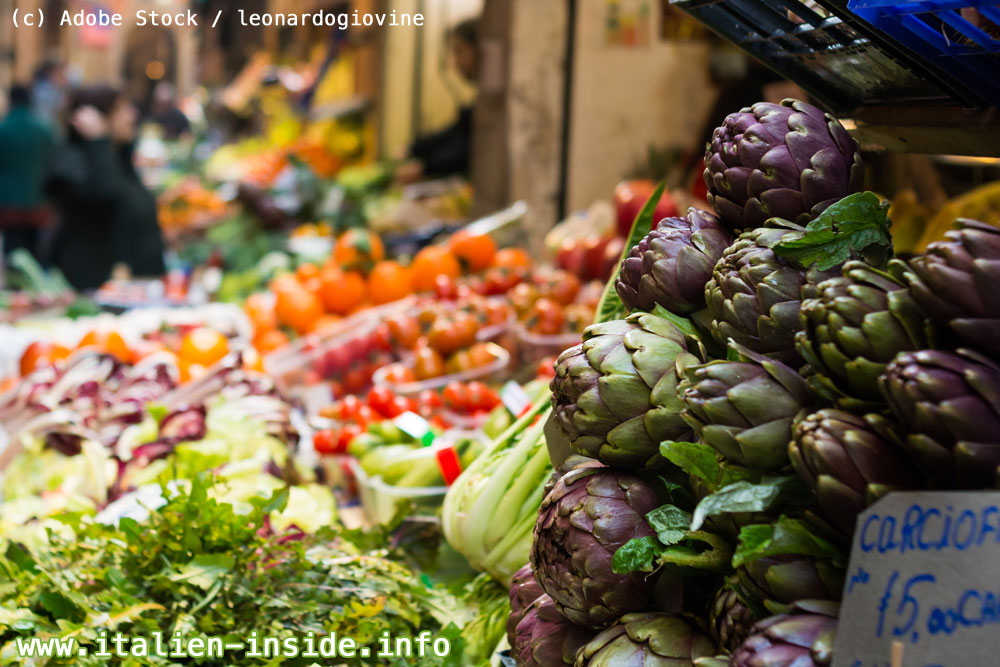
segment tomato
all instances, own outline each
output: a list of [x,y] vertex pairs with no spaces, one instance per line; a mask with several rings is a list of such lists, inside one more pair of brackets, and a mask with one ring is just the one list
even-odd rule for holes
[[317,295],[300,286],[279,292],[276,297],[275,311],[279,322],[290,327],[300,334],[307,333],[313,329],[317,320],[323,315],[323,309]]
[[339,418],[344,421],[353,421],[357,419],[360,414],[360,410],[363,405],[363,403],[359,397],[353,394],[349,394],[339,401]]
[[25,350],[20,359],[20,372],[22,376],[26,375],[41,367],[53,365],[57,362],[68,357],[71,351],[62,345],[41,341],[37,341],[30,344]]
[[498,395],[490,388],[481,382],[474,381],[468,383],[466,387],[466,403],[468,411],[473,412],[490,410],[497,406],[500,402]]
[[345,315],[353,311],[363,303],[366,297],[367,288],[365,280],[360,273],[353,271],[342,271],[334,267],[325,267],[319,275],[320,284],[319,295],[323,305],[327,311],[340,315]]
[[486,325],[491,326],[505,324],[509,321],[511,314],[511,310],[509,305],[501,301],[487,300],[483,310]]
[[467,394],[466,385],[456,381],[447,384],[442,392],[442,399],[445,405],[451,409],[457,411],[464,411],[467,404]]
[[418,349],[415,355],[413,372],[418,380],[425,380],[438,377],[444,374],[444,361],[440,354],[434,349],[429,347]]
[[462,349],[451,355],[445,362],[445,373],[449,375],[453,375],[465,372],[473,368],[472,358],[468,349]]
[[419,408],[413,400],[403,396],[394,396],[386,410],[386,416],[390,418],[394,418],[406,412],[417,412]]
[[581,288],[581,282],[574,274],[560,270],[556,270],[535,276],[535,281],[544,297],[550,298],[565,306],[574,302]]
[[413,317],[404,315],[396,315],[387,319],[385,323],[387,326],[393,340],[400,348],[407,349],[413,349],[417,340],[421,334],[421,328],[417,319]]
[[377,412],[385,416],[389,416],[388,409],[392,403],[393,399],[396,397],[394,392],[387,387],[381,386],[374,386],[368,392],[366,398],[367,405]]
[[303,263],[296,268],[295,275],[299,283],[307,289],[313,292],[319,291],[321,285],[320,268],[314,264],[308,263]]
[[466,230],[460,230],[453,235],[449,241],[449,246],[454,255],[460,259],[470,271],[477,272],[488,268],[493,262],[497,252],[496,244],[488,234],[474,234]]
[[427,335],[429,345],[435,350],[445,356],[452,354],[457,351],[468,347],[475,342],[478,325],[475,319],[467,313],[458,312],[451,318],[438,318],[432,325]]
[[336,445],[336,453],[346,453],[351,442],[354,438],[365,432],[365,427],[356,423],[351,423],[343,426],[340,430]]
[[214,365],[227,355],[229,351],[229,341],[224,335],[208,327],[199,327],[186,334],[182,340],[179,352],[179,357],[187,362],[208,366]]
[[357,423],[365,427],[370,423],[379,422],[384,419],[384,414],[379,411],[377,411],[368,405],[361,405],[358,409],[357,413],[354,419],[354,423]]
[[506,248],[498,251],[495,255],[492,265],[498,267],[528,271],[532,268],[532,261],[527,251],[521,248]]
[[95,348],[101,352],[115,357],[120,361],[127,363],[131,363],[133,356],[131,350],[121,335],[115,331],[101,330],[93,330],[84,335],[78,344],[77,349],[88,347]]
[[372,376],[364,368],[354,367],[347,371],[344,375],[342,381],[344,390],[352,394],[364,390],[370,382]]
[[379,236],[375,233],[368,230],[358,229],[349,229],[341,235],[337,241],[333,256],[334,261],[341,267],[347,269],[358,269],[366,271],[370,269],[372,265],[383,260],[385,256],[384,246]]
[[505,267],[494,267],[487,271],[484,278],[485,284],[485,293],[489,295],[499,295],[504,294],[523,281],[527,273],[522,270],[517,270]]
[[383,261],[376,264],[368,277],[368,291],[372,302],[377,305],[387,303],[401,299],[413,292],[413,281],[411,271],[394,261]]
[[264,292],[260,292],[251,295],[247,298],[244,307],[244,311],[254,328],[255,332],[271,330],[277,328],[277,320],[274,310],[274,300],[272,295]]
[[489,343],[481,342],[473,345],[468,349],[470,365],[473,368],[479,368],[495,362],[497,358],[491,350]]
[[426,408],[433,410],[442,407],[443,404],[442,397],[435,391],[427,389],[420,392],[417,398],[418,405],[421,409]]
[[254,340],[254,345],[261,354],[266,354],[283,347],[287,345],[289,340],[286,334],[279,330],[275,329],[256,333]]
[[430,291],[434,288],[435,280],[438,276],[443,275],[453,278],[458,278],[461,274],[461,267],[456,257],[446,248],[442,246],[427,246],[418,252],[413,261],[411,268],[414,288],[418,291]]
[[313,445],[316,452],[320,454],[332,454],[336,453],[337,440],[339,436],[339,430],[329,429],[322,429],[315,432],[313,436]]
[[594,321],[595,312],[594,308],[584,304],[572,304],[565,308],[566,328],[572,332],[581,332]]
[[563,309],[557,302],[544,298],[537,301],[529,313],[526,323],[531,332],[544,335],[555,335],[563,332],[565,321],[565,314]]
[[548,356],[539,361],[536,367],[536,374],[538,378],[548,378],[550,379],[555,377],[555,368],[556,357]]
[[534,304],[541,296],[539,288],[534,285],[527,283],[522,283],[515,286],[508,292],[507,297],[511,305],[519,317],[525,317],[530,311]]
[[394,384],[404,384],[413,382],[417,380],[414,370],[407,367],[401,363],[398,362],[390,364],[385,373],[384,378],[387,382]]
[[442,274],[434,277],[434,293],[437,298],[441,300],[447,300],[452,301],[458,298],[458,287],[456,281],[453,277]]

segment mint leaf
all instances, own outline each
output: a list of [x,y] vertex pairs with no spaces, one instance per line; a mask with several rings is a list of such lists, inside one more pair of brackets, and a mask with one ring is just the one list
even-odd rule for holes
[[816,534],[807,522],[783,516],[774,524],[744,526],[740,533],[740,543],[733,557],[733,566],[738,567],[743,564],[766,557],[781,555],[795,555],[810,556],[829,559],[836,564],[845,564],[844,555],[835,545]]
[[715,482],[720,472],[720,463],[715,450],[707,444],[678,441],[667,441],[660,444],[660,452],[662,456],[688,474],[693,475],[711,484]]
[[892,255],[892,244],[887,215],[888,204],[883,204],[873,192],[863,192],[850,195],[831,205],[807,225],[803,233],[787,236],[773,247],[774,252],[807,267],[814,265],[820,270],[828,270],[851,259],[863,259],[874,266],[883,266]]
[[620,547],[614,554],[612,562],[612,571],[617,574],[628,574],[635,571],[651,572],[654,568],[653,564],[662,549],[656,538],[651,536],[639,538],[633,538]]
[[745,480],[732,483],[702,499],[695,510],[690,527],[691,530],[698,530],[709,516],[731,513],[760,512],[772,508],[778,503],[789,483],[796,481],[795,477],[782,477],[755,484]]
[[686,537],[691,520],[691,514],[677,507],[672,505],[664,505],[646,514],[646,520],[657,533],[658,540],[664,545],[668,546],[676,544]]

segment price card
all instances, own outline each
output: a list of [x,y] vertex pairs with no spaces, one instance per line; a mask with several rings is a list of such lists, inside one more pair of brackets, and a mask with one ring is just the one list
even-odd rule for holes
[[911,492],[890,494],[860,515],[855,532],[834,651],[834,667],[965,667],[1000,665],[1000,492]]

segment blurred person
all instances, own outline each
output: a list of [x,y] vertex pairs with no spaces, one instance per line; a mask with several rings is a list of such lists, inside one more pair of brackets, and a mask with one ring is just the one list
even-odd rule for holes
[[[424,177],[437,177],[468,173],[471,163],[471,150],[473,126],[473,105],[460,107],[456,120],[444,129],[417,138],[409,149],[409,160],[398,169],[396,177],[405,182],[411,182]],[[449,33],[451,55],[455,68],[463,79],[471,83],[478,82],[480,67],[479,26],[475,18],[458,23]]]
[[4,254],[8,255],[18,248],[24,248],[40,259],[39,243],[40,231],[49,221],[49,212],[44,203],[44,188],[46,176],[55,146],[52,130],[32,111],[31,94],[27,87],[15,85],[9,93],[9,111],[0,124],[0,230],[3,236]]
[[35,111],[53,130],[58,132],[62,127],[68,91],[68,80],[65,66],[58,62],[50,60],[45,62],[36,70],[32,86],[33,107]]
[[157,202],[141,181],[132,160],[138,113],[136,107],[117,90],[106,87],[77,90],[71,103],[66,143],[57,157],[49,182],[49,191],[60,216],[60,225],[53,243],[53,263],[63,272],[74,287],[81,290],[99,287],[109,278],[113,267],[120,263],[127,264],[133,275],[141,277],[159,276],[164,273],[164,246],[157,220]]
[[175,140],[190,132],[190,122],[178,105],[174,86],[167,82],[158,82],[153,90],[152,99],[147,117],[148,120],[160,126],[165,139]]

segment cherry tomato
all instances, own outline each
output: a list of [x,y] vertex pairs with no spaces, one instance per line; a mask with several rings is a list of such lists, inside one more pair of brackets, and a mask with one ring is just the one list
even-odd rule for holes
[[554,270],[539,273],[534,276],[534,281],[543,296],[552,299],[565,306],[571,304],[576,298],[581,288],[581,282],[577,276],[569,272],[561,270]]
[[439,408],[443,405],[442,397],[436,392],[432,390],[422,390],[416,399],[420,407],[427,407],[432,409]]
[[356,437],[364,432],[365,428],[358,424],[345,424],[340,430],[338,438],[336,442],[335,453],[346,453],[350,442]]
[[425,380],[438,377],[444,374],[444,361],[438,352],[428,347],[421,349],[416,352],[413,371],[418,380]]
[[354,422],[364,427],[371,423],[382,421],[385,416],[367,405],[363,405],[359,407],[358,412]]
[[386,408],[386,416],[390,418],[394,418],[406,412],[417,412],[418,409],[414,402],[409,398],[402,396],[394,396],[390,403]]
[[392,364],[388,367],[384,377],[386,381],[395,384],[404,384],[414,382],[417,378],[413,370],[407,367],[401,363],[397,362]]
[[332,454],[336,453],[337,440],[339,436],[339,429],[323,429],[315,432],[313,436],[313,445],[316,452],[322,454]]
[[521,317],[526,317],[535,303],[542,296],[539,288],[534,285],[527,283],[521,283],[512,288],[508,294],[508,298],[515,311]]
[[524,275],[522,271],[517,270],[506,267],[494,267],[487,271],[485,275],[485,293],[489,295],[497,295],[505,293],[523,281]]
[[474,317],[464,312],[458,312],[451,318],[438,318],[432,325],[428,333],[428,341],[431,347],[441,354],[446,356],[471,345],[475,342],[478,325]]
[[484,384],[478,381],[474,381],[467,384],[466,388],[467,394],[467,407],[470,412],[484,411],[490,410],[499,403],[499,398],[494,391]]
[[368,393],[366,399],[367,405],[376,412],[385,416],[391,416],[388,412],[388,408],[395,397],[394,392],[387,387],[381,387],[377,386],[371,388]]
[[366,369],[361,367],[355,367],[345,373],[343,380],[344,390],[353,394],[364,390],[370,382],[371,377],[370,373],[366,372]]
[[416,318],[404,315],[396,315],[387,319],[385,323],[390,333],[395,344],[404,349],[412,349],[421,334],[421,328],[419,322]]
[[458,298],[458,287],[455,278],[445,274],[439,274],[434,279],[434,293],[437,298],[443,300],[454,300]]
[[454,411],[464,411],[467,401],[467,393],[465,384],[454,381],[447,384],[442,393],[442,397],[444,404]]
[[555,357],[549,356],[540,360],[536,368],[536,373],[538,378],[546,378],[550,379],[555,377],[555,370],[554,366],[556,361]]
[[550,299],[542,298],[537,301],[531,310],[526,321],[529,330],[534,333],[546,335],[553,335],[561,333],[565,324],[565,313],[561,305]]
[[344,421],[354,421],[358,416],[361,408],[363,404],[360,398],[352,394],[349,394],[339,401],[339,418]]
[[392,349],[392,344],[394,337],[391,332],[391,330],[386,323],[380,323],[375,329],[372,335],[373,341],[374,342],[373,349],[386,351]]

